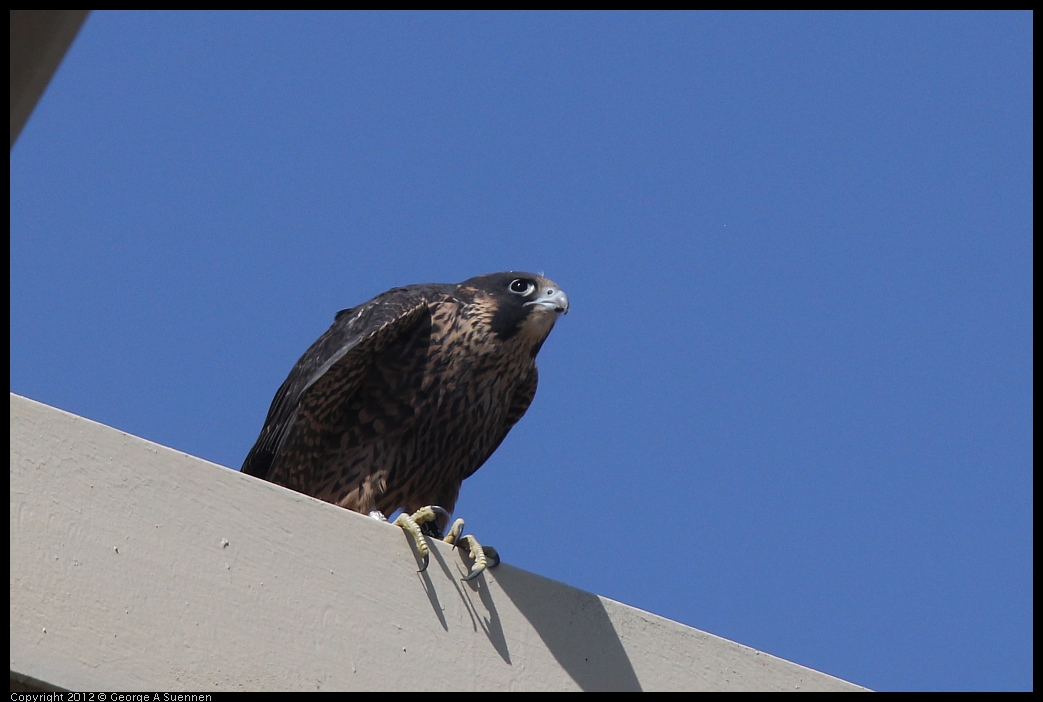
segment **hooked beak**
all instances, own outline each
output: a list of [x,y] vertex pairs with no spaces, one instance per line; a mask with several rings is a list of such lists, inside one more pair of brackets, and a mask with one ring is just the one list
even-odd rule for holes
[[567,314],[569,303],[567,295],[560,288],[551,287],[547,287],[542,290],[536,299],[526,303],[525,306],[535,305],[541,307],[559,314]]

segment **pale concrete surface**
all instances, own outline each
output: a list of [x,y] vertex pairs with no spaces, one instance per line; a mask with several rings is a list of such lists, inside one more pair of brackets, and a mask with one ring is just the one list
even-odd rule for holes
[[468,565],[461,554],[440,543],[427,573],[418,575],[410,546],[401,530],[13,394],[11,398],[11,672],[20,679],[71,690],[847,690],[863,688],[712,635],[503,564],[470,584],[459,582]]

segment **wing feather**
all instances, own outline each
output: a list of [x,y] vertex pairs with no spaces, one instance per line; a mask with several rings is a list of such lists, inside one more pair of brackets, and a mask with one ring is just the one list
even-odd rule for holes
[[338,313],[333,324],[301,357],[275,395],[259,437],[244,462],[241,472],[267,479],[274,460],[290,434],[303,407],[311,418],[324,416],[350,398],[357,388],[364,370],[387,346],[407,333],[429,312],[427,292],[420,286],[393,289],[362,305]]

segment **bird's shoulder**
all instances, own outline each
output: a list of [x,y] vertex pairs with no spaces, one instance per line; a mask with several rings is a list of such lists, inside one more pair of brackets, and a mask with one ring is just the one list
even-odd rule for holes
[[288,388],[295,401],[335,365],[340,363],[350,354],[359,363],[366,362],[415,326],[435,306],[440,306],[451,297],[452,289],[451,285],[423,284],[391,289],[358,306],[339,311],[329,329],[320,336],[299,359],[287,380]]
[[318,413],[326,405],[351,392],[351,384],[357,380],[358,371],[390,345],[416,327],[433,307],[440,308],[453,301],[453,285],[422,284],[391,289],[357,306],[338,311],[332,324],[299,358],[273,399],[260,436],[243,465],[243,472],[264,477],[302,407]]

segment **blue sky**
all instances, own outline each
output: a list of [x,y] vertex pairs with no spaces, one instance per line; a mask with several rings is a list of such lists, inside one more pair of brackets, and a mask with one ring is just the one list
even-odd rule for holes
[[236,469],[261,428],[271,397],[297,358],[341,310],[398,284],[456,281],[509,268],[546,273],[568,292],[572,305],[540,353],[541,384],[533,407],[487,464],[465,484],[456,512],[510,563],[879,690],[1030,689],[1032,682],[1032,16],[1027,13],[893,14],[177,14],[93,13],[11,153],[11,391]]

